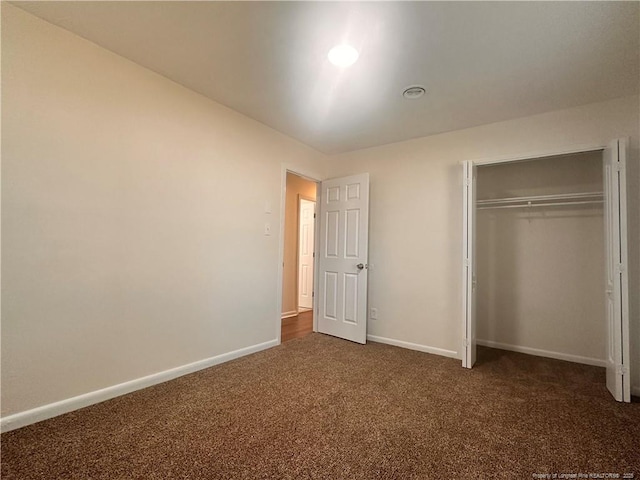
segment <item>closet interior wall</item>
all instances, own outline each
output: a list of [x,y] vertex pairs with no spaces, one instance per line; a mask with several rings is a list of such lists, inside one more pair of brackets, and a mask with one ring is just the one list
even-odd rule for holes
[[[526,351],[593,364],[603,363],[606,355],[606,332],[604,290],[604,219],[600,193],[603,189],[602,166],[602,152],[585,153],[479,167],[477,179],[477,336],[479,344]],[[515,207],[512,201],[494,203],[482,201],[488,200],[548,196],[555,205],[529,206],[526,201]],[[572,194],[591,193],[588,202],[576,197],[570,205]],[[552,200],[569,194],[569,200]]]

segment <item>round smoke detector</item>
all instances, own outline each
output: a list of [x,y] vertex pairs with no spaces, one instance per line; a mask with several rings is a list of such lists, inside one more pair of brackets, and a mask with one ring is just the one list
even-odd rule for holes
[[418,85],[414,85],[406,88],[403,93],[403,97],[409,99],[417,99],[421,97],[425,94],[426,91],[424,87]]

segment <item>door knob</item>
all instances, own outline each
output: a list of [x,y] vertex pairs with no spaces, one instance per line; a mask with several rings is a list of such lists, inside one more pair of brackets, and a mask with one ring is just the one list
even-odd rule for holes
[[365,265],[364,267],[364,264],[360,263],[356,265],[357,269],[360,270],[364,269]]

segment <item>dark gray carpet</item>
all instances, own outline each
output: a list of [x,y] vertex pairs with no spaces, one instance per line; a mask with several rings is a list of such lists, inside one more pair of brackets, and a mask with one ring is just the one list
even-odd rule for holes
[[373,343],[362,346],[316,333],[265,351],[12,432],[1,435],[2,479],[167,479],[171,478],[212,479],[483,479],[487,478],[530,479],[536,474],[598,473],[634,473],[640,479],[640,404],[617,404],[605,389],[604,369],[482,348],[478,365],[472,371],[461,368],[460,361]]

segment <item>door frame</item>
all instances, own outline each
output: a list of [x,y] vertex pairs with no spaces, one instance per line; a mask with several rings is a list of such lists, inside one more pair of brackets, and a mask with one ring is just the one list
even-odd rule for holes
[[608,147],[608,144],[596,143],[598,144],[586,144],[570,146],[563,148],[553,149],[523,154],[511,155],[497,157],[493,157],[470,160],[474,166],[478,166],[525,161],[557,156],[591,152],[596,151],[601,151]]
[[[496,164],[507,163],[541,159],[549,157],[581,153],[586,153],[598,151],[602,152],[609,147],[609,142],[602,144],[575,145],[570,147],[518,155],[513,155],[494,158],[487,158],[460,162],[461,166],[467,164],[473,167]],[[461,358],[463,367],[466,367],[467,347],[469,341],[466,328],[467,300],[464,293],[467,280],[465,280],[462,286],[462,326],[461,337],[463,349],[459,358]],[[463,237],[463,248],[466,250],[468,243],[474,241],[467,235]],[[628,299],[620,306],[624,309],[628,309]],[[621,240],[627,243],[626,233],[626,229],[623,234],[626,237]],[[622,138],[618,139],[628,142],[628,139]],[[626,194],[626,185],[625,187],[625,196]]]
[[[279,217],[278,256],[276,294],[275,338],[278,344],[281,344],[282,312],[283,276],[284,248],[284,227],[286,200],[286,181],[287,173],[293,174],[312,182],[316,183],[316,206],[318,205],[321,197],[320,184],[326,177],[318,172],[298,165],[286,164],[282,164],[281,169],[280,204]],[[313,331],[317,332],[317,296],[314,296],[313,307]],[[318,282],[318,255],[314,259],[314,289]],[[319,238],[319,229],[314,227],[314,251],[318,252]],[[297,280],[296,282],[296,304],[297,302]],[[296,280],[297,278],[297,268],[296,270]]]
[[[314,220],[315,218],[317,208],[318,182],[316,182],[316,199],[300,194],[297,195],[297,204],[298,208],[297,213],[297,239],[298,237],[296,256],[296,299],[297,305],[296,310],[300,313],[299,309],[300,291],[300,254],[301,212],[302,201],[305,201],[314,203]],[[316,226],[314,221],[314,259],[313,263],[314,267],[313,278],[313,292],[316,286],[315,279],[315,255],[316,237],[315,233]],[[315,295],[312,296],[315,300]],[[312,308],[313,310],[313,303]]]

